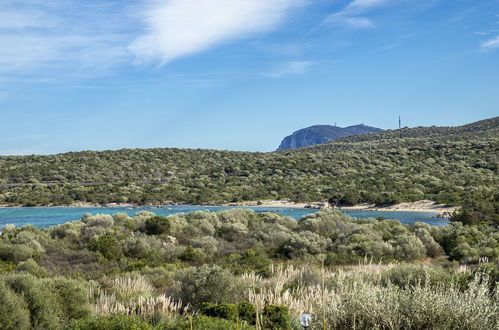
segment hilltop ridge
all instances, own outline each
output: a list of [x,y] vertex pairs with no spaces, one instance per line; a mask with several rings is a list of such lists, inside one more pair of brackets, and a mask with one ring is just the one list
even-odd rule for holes
[[378,128],[363,125],[365,124],[360,124],[343,128],[342,127],[327,125],[316,125],[301,129],[284,138],[277,150],[285,150],[299,148],[314,145],[321,144],[341,138],[354,135],[358,135],[379,132],[383,130]]
[[309,202],[328,201],[341,205],[362,203],[389,204],[429,199],[441,204],[460,205],[470,199],[495,203],[494,192],[498,191],[499,116],[491,119],[458,127],[425,127],[409,128],[341,138],[324,144],[296,149],[265,153],[183,149],[125,149],[113,151],[87,151],[45,156],[0,156],[0,205],[65,205],[82,202],[99,204],[120,203],[148,204],[155,203],[222,204],[249,201],[285,199],[296,202]]

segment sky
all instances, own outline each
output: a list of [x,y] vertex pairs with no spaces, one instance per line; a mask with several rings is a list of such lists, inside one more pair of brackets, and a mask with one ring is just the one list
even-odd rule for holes
[[317,124],[336,124],[342,127],[361,123],[386,129],[397,128],[400,114],[403,126],[456,126],[499,115],[499,0],[113,0],[0,0],[0,155],[48,154],[73,151],[160,147],[197,148],[249,151],[271,151],[277,148],[282,138],[301,128]]

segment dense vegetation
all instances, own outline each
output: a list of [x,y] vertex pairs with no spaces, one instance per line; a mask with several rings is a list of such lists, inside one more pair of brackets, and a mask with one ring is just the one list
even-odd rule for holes
[[178,202],[198,204],[261,200],[266,199],[289,199],[295,201],[329,201],[340,204],[355,204],[363,201],[381,204],[428,199],[452,205],[472,204],[475,211],[478,204],[483,206],[478,212],[487,214],[479,220],[497,221],[498,192],[499,117],[460,127],[422,127],[389,131],[341,139],[323,145],[282,152],[258,153],[205,150],[155,149],[142,149],[96,152],[89,151],[46,156],[0,157],[0,204],[17,205],[57,205],[85,202],[99,203],[122,202],[142,204],[153,203]]
[[301,312],[311,313],[314,321],[310,329],[487,329],[497,328],[499,263],[499,212],[498,177],[499,117],[456,128],[422,127],[351,137],[314,147],[271,153],[252,153],[204,150],[159,149],[72,153],[48,156],[0,157],[0,205],[60,205],[78,202],[104,203],[117,202],[142,204],[173,202],[196,203],[219,203],[273,199],[289,199],[295,201],[329,201],[336,204],[353,204],[364,202],[380,204],[429,199],[462,207],[453,217],[451,226],[435,227],[420,223],[410,226],[382,219],[355,220],[337,211],[323,211],[298,220],[271,213],[261,214],[246,210],[232,210],[215,213],[199,212],[161,217],[149,212],[140,212],[131,218],[125,214],[85,216],[80,220],[47,228],[5,226],[0,233],[0,329],[300,329],[296,319]]
[[311,312],[314,321],[310,329],[322,329],[325,324],[328,329],[491,329],[496,327],[498,311],[496,283],[498,279],[499,233],[492,225],[465,226],[457,222],[445,227],[434,227],[420,223],[412,226],[381,219],[355,220],[337,211],[324,211],[296,220],[272,213],[258,214],[253,211],[235,209],[214,213],[204,211],[161,217],[149,212],[141,212],[132,217],[124,214],[85,216],[80,220],[40,230],[32,226],[20,228],[8,225],[3,228],[0,239],[0,329],[253,329],[298,329],[297,316],[303,312]]

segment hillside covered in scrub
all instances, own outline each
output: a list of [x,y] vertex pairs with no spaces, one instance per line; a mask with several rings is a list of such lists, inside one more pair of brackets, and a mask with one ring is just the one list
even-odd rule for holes
[[213,213],[204,211],[161,217],[149,212],[141,212],[132,217],[124,214],[85,216],[80,220],[40,230],[33,226],[3,228],[0,239],[0,329],[301,329],[296,320],[303,311],[313,314],[311,329],[343,329],[493,329],[497,321],[498,310],[496,284],[498,279],[497,264],[499,254],[497,230],[490,226],[466,226],[456,223],[443,227],[434,227],[421,223],[411,226],[395,221],[376,219],[355,220],[337,211],[324,211],[304,217],[299,221],[273,213],[258,214],[253,211],[238,209]]
[[499,136],[499,116],[491,119],[459,127],[426,127],[408,128],[346,138],[313,147],[270,153],[258,153],[205,150],[175,149],[136,149],[98,152],[88,151],[45,156],[0,156],[0,204],[15,205],[33,205],[70,204],[74,202],[88,202],[97,203],[124,202],[140,204],[174,202],[197,204],[212,204],[269,199],[288,199],[301,202],[324,201],[340,204],[356,204],[362,202],[382,204],[429,199],[452,205],[485,203],[489,209],[497,207]]

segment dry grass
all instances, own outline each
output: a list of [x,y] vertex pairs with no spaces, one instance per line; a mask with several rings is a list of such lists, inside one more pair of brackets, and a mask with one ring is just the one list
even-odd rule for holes
[[112,285],[114,290],[118,296],[123,297],[123,299],[130,299],[134,297],[148,297],[152,296],[154,291],[154,287],[142,276],[132,277],[118,277],[112,281]]
[[187,312],[189,306],[184,306],[181,301],[176,301],[171,297],[164,295],[154,295],[154,287],[146,280],[142,277],[122,277],[112,281],[113,286],[111,291],[115,292],[109,293],[100,288],[91,287],[89,290],[89,296],[93,310],[96,315],[109,315],[116,314],[137,315],[147,317],[161,315],[183,314]]
[[490,294],[487,275],[477,274],[465,291],[455,283],[444,285],[433,285],[420,283],[404,289],[391,284],[382,286],[377,279],[383,270],[392,266],[368,265],[361,265],[336,272],[324,271],[324,285],[320,284],[309,285],[302,282],[296,282],[298,286],[286,289],[286,283],[304,276],[308,270],[291,267],[287,269],[280,268],[274,269],[271,278],[264,279],[253,274],[244,274],[244,279],[255,286],[248,291],[247,299],[261,310],[267,304],[286,305],[295,317],[304,312],[313,314],[317,322],[309,329],[322,329],[324,318],[329,329],[367,328],[372,329],[443,329],[497,329],[497,317],[499,313],[497,292]]
[[[464,290],[458,283],[434,284],[426,280],[404,288],[378,280],[383,272],[393,267],[393,265],[371,265],[366,264],[333,271],[307,267],[277,266],[270,269],[271,276],[266,278],[253,273],[245,274],[239,278],[240,284],[248,288],[245,298],[261,312],[267,304],[287,306],[294,318],[305,312],[313,315],[314,321],[310,329],[323,329],[325,323],[327,329],[465,329],[497,329],[498,303],[498,291],[491,292],[487,275],[477,273]],[[166,295],[155,295],[153,288],[143,277],[121,278],[112,281],[112,287],[108,292],[96,287],[89,291],[95,315],[107,315],[120,313],[151,317],[184,314],[188,312],[188,307]]]

